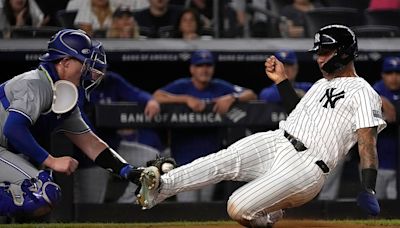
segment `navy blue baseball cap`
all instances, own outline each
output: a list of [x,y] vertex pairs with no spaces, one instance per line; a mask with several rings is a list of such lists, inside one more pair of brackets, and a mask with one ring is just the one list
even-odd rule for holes
[[400,57],[386,57],[384,60],[382,70],[382,72],[400,72]]
[[209,64],[214,65],[214,59],[213,55],[210,51],[206,50],[197,50],[193,52],[191,58],[191,64],[196,65],[205,64]]
[[274,53],[274,54],[276,58],[280,61],[285,64],[296,64],[297,62],[297,57],[294,51],[290,50],[279,50]]

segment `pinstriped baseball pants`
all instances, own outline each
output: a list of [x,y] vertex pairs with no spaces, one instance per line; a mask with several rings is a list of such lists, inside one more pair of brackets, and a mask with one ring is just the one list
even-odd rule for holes
[[272,212],[281,209],[299,206],[313,199],[321,189],[326,176],[310,156],[302,156],[308,151],[297,152],[289,141],[283,135],[283,130],[278,130],[259,133],[246,137],[236,142],[227,148],[194,161],[171,171],[161,177],[161,188],[154,201],[158,203],[179,192],[197,189],[210,184],[214,184],[223,180],[244,181],[248,183],[236,190],[229,198],[227,208],[229,215],[236,221],[256,219],[260,214]]

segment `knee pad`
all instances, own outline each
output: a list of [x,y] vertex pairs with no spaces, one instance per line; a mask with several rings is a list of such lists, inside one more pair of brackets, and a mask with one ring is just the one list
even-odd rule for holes
[[18,205],[19,203],[20,205],[22,201],[19,201],[18,198],[15,198],[15,200],[9,188],[10,187],[10,183],[4,182],[6,183],[2,183],[0,187],[0,216],[10,216],[16,213]]
[[44,170],[43,170],[39,172],[37,179],[39,183],[39,186],[41,183],[41,187],[39,187],[39,191],[47,203],[48,203],[52,206],[56,205],[61,199],[61,188],[55,183],[54,182],[51,174],[50,171]]
[[61,199],[61,188],[57,184],[53,182],[51,175],[48,171],[41,171],[37,178],[26,179],[21,183],[20,191],[10,188],[9,184],[5,183],[4,187],[0,187],[0,215],[12,216],[20,214],[36,217],[42,216],[49,213],[52,209]]

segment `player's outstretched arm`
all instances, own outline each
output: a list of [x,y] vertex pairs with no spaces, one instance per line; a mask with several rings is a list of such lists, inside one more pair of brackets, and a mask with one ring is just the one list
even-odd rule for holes
[[375,187],[377,174],[378,162],[378,157],[376,148],[377,134],[377,130],[376,126],[371,128],[362,128],[357,130],[359,155],[360,155],[361,174],[362,190],[358,195],[357,200],[358,205],[366,212],[370,215],[377,216],[380,212],[380,207],[378,202],[375,196]]
[[90,131],[82,134],[78,134],[66,133],[64,134],[78,147],[97,165],[111,172],[112,173],[130,181],[138,185],[141,172],[141,170],[131,165],[127,162],[116,152],[111,148],[102,140],[96,135]]

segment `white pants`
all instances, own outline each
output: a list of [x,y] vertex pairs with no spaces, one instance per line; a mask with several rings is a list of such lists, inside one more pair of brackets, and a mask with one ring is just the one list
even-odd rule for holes
[[204,186],[217,183],[223,180],[229,180],[244,181],[248,183],[236,190],[230,197],[228,203],[228,213],[235,221],[255,219],[263,214],[272,212],[281,209],[299,206],[313,199],[321,189],[326,176],[310,156],[301,156],[308,151],[297,152],[289,141],[283,135],[283,130],[276,130],[256,134],[243,138],[225,149],[213,154],[197,159],[190,163],[175,169],[162,176],[160,192],[155,199],[157,203],[180,192],[198,189]]

